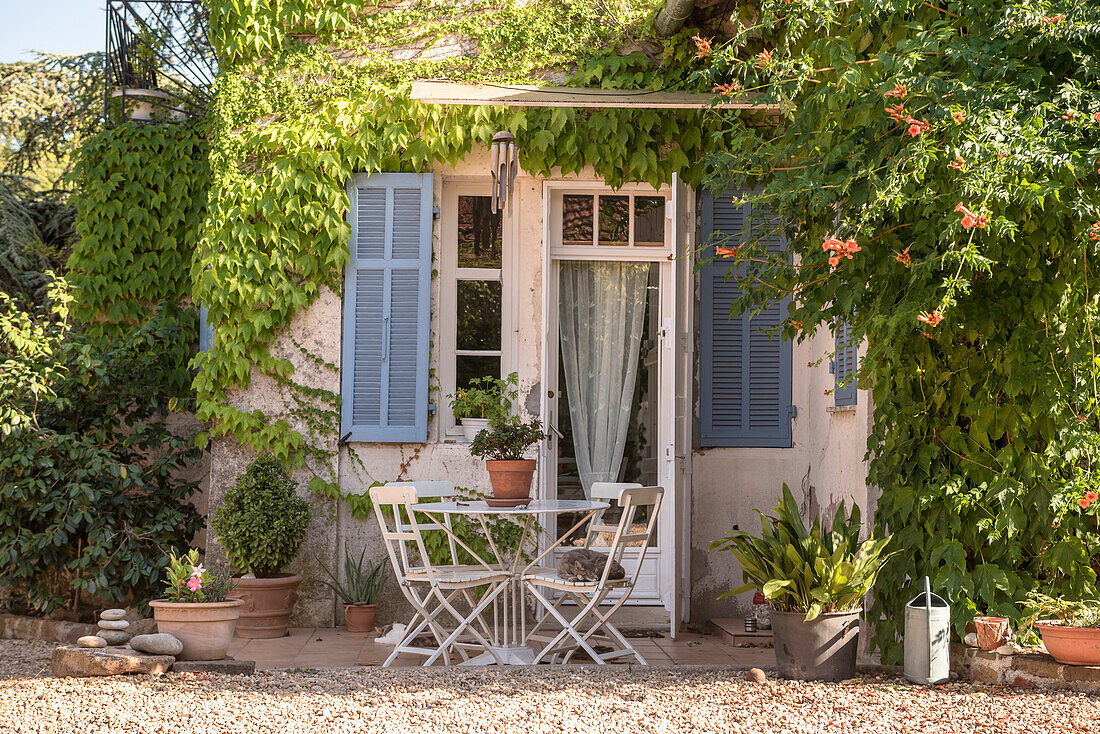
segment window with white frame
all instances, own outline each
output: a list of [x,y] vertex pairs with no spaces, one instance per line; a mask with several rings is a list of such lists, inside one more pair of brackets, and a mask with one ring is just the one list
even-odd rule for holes
[[484,377],[501,377],[509,372],[507,340],[511,297],[507,290],[504,274],[511,261],[508,245],[510,238],[502,212],[492,213],[488,182],[447,181],[444,186],[441,210],[441,304],[439,322],[440,357],[439,377],[441,394],[440,431],[444,438],[453,438],[461,434],[445,397],[470,384],[471,380]]
[[651,259],[655,252],[671,251],[670,222],[667,208],[668,196],[666,192],[639,184],[612,190],[602,186],[586,192],[579,183],[566,191],[553,191],[550,200],[550,221],[561,223],[561,228],[551,228],[551,249],[560,256],[601,257],[608,256],[617,259]]

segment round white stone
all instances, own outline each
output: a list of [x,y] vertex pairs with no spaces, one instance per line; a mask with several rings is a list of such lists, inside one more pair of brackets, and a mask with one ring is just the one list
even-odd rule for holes
[[101,612],[100,617],[101,620],[115,621],[124,619],[127,613],[125,609],[112,608],[114,609],[108,609]]
[[107,641],[97,636],[83,636],[77,639],[77,646],[84,648],[102,648],[107,646]]
[[101,629],[125,631],[129,628],[130,624],[127,620],[105,620],[101,619],[98,623],[98,625]]

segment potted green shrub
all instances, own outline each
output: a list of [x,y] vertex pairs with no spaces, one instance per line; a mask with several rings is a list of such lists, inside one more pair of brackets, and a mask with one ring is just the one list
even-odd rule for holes
[[491,377],[476,378],[471,380],[469,386],[446,397],[455,417],[459,422],[467,441],[471,442],[478,433],[488,427],[492,419],[508,415],[512,403],[519,394],[515,388],[518,383],[517,373],[513,372],[504,380]]
[[803,522],[789,488],[784,484],[781,498],[773,517],[760,513],[763,529],[758,537],[737,529],[710,546],[712,550],[730,550],[740,563],[744,584],[721,596],[725,597],[754,589],[762,592],[770,603],[777,666],[782,677],[801,680],[844,680],[854,675],[858,641],[859,617],[863,599],[872,587],[883,564],[892,555],[885,552],[891,538],[859,540],[861,527],[859,507],[854,505],[849,516],[842,502],[827,533],[816,517],[809,529]]
[[1100,666],[1100,600],[1069,600],[1062,598],[1053,598],[1034,591],[1029,593],[1026,605],[1030,610],[1029,616],[1025,618],[1025,626],[1032,626],[1039,634],[1048,652],[1056,661],[1064,664]]
[[345,623],[349,632],[368,632],[373,629],[378,599],[386,578],[386,563],[385,559],[373,565],[364,565],[366,550],[365,548],[356,561],[352,555],[349,547],[345,542],[344,567],[344,580],[341,582],[335,573],[323,564],[319,564],[328,579],[321,581],[334,591],[343,603]]
[[498,416],[492,420],[489,427],[477,434],[470,446],[470,454],[485,459],[494,496],[485,501],[492,506],[505,507],[526,504],[530,501],[530,488],[533,474],[538,465],[535,459],[525,459],[523,455],[530,447],[547,437],[538,420],[523,422],[517,417]]
[[311,518],[309,503],[296,495],[296,486],[283,464],[271,454],[262,454],[238,477],[234,486],[227,491],[222,506],[217,510],[212,525],[232,567],[241,574],[231,595],[244,603],[237,626],[237,635],[248,638],[271,638],[286,636],[291,612],[297,599],[297,589],[302,579],[300,575],[280,572],[296,558]]
[[228,572],[210,572],[203,567],[197,550],[193,549],[181,558],[170,552],[167,566],[164,597],[150,602],[159,632],[171,634],[183,644],[183,650],[175,657],[185,660],[217,660],[225,657],[232,639],[242,603],[239,599],[226,599],[233,587],[233,580]]

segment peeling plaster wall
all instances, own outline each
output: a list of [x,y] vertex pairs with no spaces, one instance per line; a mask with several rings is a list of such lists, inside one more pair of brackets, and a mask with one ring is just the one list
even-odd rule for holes
[[812,338],[793,347],[792,398],[798,413],[792,424],[792,448],[697,448],[693,455],[691,530],[691,618],[698,623],[716,617],[743,617],[751,603],[752,592],[718,601],[718,595],[742,583],[740,567],[730,553],[709,551],[710,542],[723,537],[733,526],[752,532],[760,531],[761,523],[754,509],[768,511],[776,505],[784,482],[803,507],[803,517],[833,514],[842,499],[850,508],[853,501],[860,506],[865,524],[871,519],[867,501],[875,499],[866,484],[867,466],[864,460],[871,417],[869,391],[860,390],[855,410],[830,412],[834,400],[824,392],[833,389],[834,379],[828,366],[834,346],[832,334],[821,329]]

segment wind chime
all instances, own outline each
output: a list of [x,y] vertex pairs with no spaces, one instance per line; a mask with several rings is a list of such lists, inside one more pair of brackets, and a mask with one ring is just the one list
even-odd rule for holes
[[492,180],[491,203],[491,211],[495,214],[502,210],[507,204],[510,209],[510,204],[514,190],[514,183],[518,173],[518,161],[517,148],[514,135],[506,131],[502,131],[494,134],[491,145],[491,160],[490,164]]

